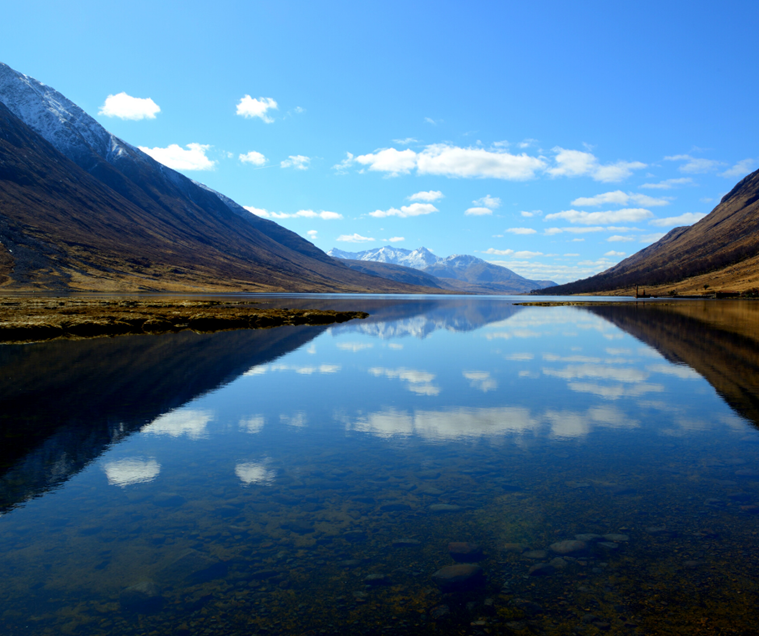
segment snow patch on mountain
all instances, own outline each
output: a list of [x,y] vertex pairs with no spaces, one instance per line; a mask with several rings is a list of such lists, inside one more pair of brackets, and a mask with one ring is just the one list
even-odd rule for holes
[[330,257],[357,260],[381,262],[405,266],[420,270],[444,260],[434,255],[430,250],[423,247],[412,250],[387,246],[357,252],[348,252],[334,248],[327,253]]
[[[13,114],[48,141],[60,152],[78,163],[85,162],[94,153],[110,163],[114,163],[125,156],[137,157],[143,153],[136,148],[111,134],[96,121],[75,104],[54,89],[28,76],[14,70],[5,64],[0,63],[0,99]],[[95,167],[84,165],[85,170]]]

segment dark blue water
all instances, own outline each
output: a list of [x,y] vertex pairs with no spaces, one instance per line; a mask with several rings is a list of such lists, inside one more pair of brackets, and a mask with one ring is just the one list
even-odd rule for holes
[[[215,634],[464,633],[751,633],[757,600],[759,509],[759,436],[755,424],[754,365],[759,359],[751,339],[706,320],[707,310],[670,311],[516,306],[520,298],[278,298],[276,305],[366,309],[372,317],[332,327],[296,327],[262,331],[130,337],[3,347],[0,356],[3,387],[0,543],[0,623],[7,634]],[[432,574],[454,563],[450,542],[477,544],[468,558],[482,568],[456,590],[441,585]]]

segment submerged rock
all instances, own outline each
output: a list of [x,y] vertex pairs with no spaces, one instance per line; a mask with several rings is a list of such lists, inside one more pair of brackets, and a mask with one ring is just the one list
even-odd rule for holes
[[167,582],[178,582],[190,579],[196,581],[205,581],[224,576],[226,572],[226,564],[219,560],[194,550],[188,550],[171,563],[160,570],[156,576],[161,580]]
[[549,563],[540,563],[534,565],[529,568],[528,573],[531,576],[540,576],[553,574],[555,572],[555,568]]
[[164,600],[159,587],[155,582],[149,580],[145,580],[127,588],[120,593],[119,602],[122,608],[127,611],[141,613],[147,613],[158,611],[163,604]]
[[433,504],[429,506],[428,510],[434,514],[443,514],[452,512],[456,512],[462,510],[462,507],[454,504],[445,504],[442,503],[438,504]]
[[460,563],[473,563],[481,560],[485,558],[480,546],[472,543],[464,542],[451,542],[448,546],[449,553],[454,560]]
[[588,546],[585,541],[577,540],[565,540],[552,544],[548,547],[554,553],[562,555],[575,553],[585,551]]
[[382,573],[373,573],[364,578],[365,583],[370,586],[389,585],[390,583],[388,576]]
[[432,575],[433,580],[443,592],[447,592],[460,591],[480,586],[485,583],[485,576],[481,566],[474,564],[458,564],[441,568]]
[[544,559],[548,556],[548,552],[545,550],[530,550],[532,551],[527,551],[522,554],[522,557],[530,559]]

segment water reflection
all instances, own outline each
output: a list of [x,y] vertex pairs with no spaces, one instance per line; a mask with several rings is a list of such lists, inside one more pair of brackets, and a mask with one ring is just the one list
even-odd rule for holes
[[[367,323],[195,336],[190,334],[0,349],[4,373],[24,382],[0,388],[3,406],[2,485],[6,513],[0,522],[0,621],[9,633],[341,634],[582,633],[751,633],[759,586],[755,537],[759,498],[759,435],[743,418],[756,422],[759,347],[750,327],[752,310],[622,305],[587,308],[516,307],[503,298],[280,298],[275,303],[376,310]],[[451,593],[433,583],[432,573],[453,563],[449,543],[477,542],[471,556],[487,574],[469,589]]]
[[147,483],[154,480],[160,472],[161,465],[153,459],[142,459],[132,458],[109,462],[103,464],[103,469],[107,477],[109,484],[124,487],[135,484],[142,483]]
[[325,327],[299,327],[263,331],[231,332],[209,335],[183,333],[174,335],[52,342],[33,345],[5,345],[0,348],[0,366],[2,377],[11,379],[0,384],[0,512],[58,486],[83,469],[108,448],[140,430],[158,435],[203,437],[211,414],[180,410],[182,405],[239,377],[244,371],[275,359],[303,345],[325,331]]

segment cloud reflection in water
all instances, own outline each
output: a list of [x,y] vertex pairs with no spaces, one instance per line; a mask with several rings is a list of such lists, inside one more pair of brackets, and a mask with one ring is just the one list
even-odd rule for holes
[[123,488],[129,485],[152,482],[160,473],[161,465],[154,459],[147,459],[129,458],[106,463],[102,467],[110,485],[119,486]]
[[191,439],[199,439],[207,437],[207,426],[214,418],[213,411],[203,410],[178,409],[163,415],[141,429],[142,434],[167,435],[174,437],[179,437],[185,435]]

